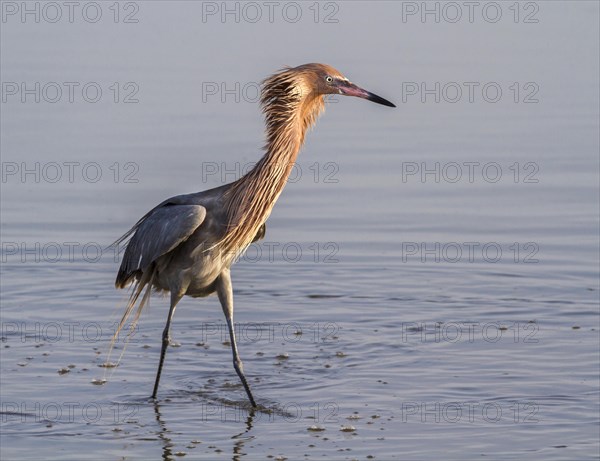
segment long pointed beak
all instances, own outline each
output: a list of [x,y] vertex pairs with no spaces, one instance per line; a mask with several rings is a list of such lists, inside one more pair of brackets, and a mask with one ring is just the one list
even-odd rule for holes
[[396,107],[393,103],[375,94],[361,88],[354,84],[350,82],[342,81],[337,86],[340,94],[362,98],[380,104],[390,107]]

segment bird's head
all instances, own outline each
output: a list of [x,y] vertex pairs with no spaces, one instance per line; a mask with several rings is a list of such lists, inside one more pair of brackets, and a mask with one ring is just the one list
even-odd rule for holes
[[285,68],[264,80],[261,95],[261,102],[267,128],[267,140],[266,149],[282,145],[281,141],[282,137],[287,139],[291,133],[302,145],[305,133],[315,122],[319,115],[325,109],[324,96],[331,94],[338,94],[366,99],[376,103],[395,108],[394,104],[379,96],[363,89],[352,83],[338,71],[331,66],[323,64],[312,63],[290,68]]
[[310,63],[291,68],[286,68],[265,80],[262,95],[262,102],[265,107],[270,104],[283,105],[298,102],[309,103],[322,102],[323,96],[334,94],[359,97],[376,103],[391,107],[396,107],[393,103],[377,95],[359,87],[350,81],[336,69],[326,64]]
[[323,96],[331,94],[337,94],[362,98],[380,104],[391,107],[396,107],[393,103],[352,83],[342,74],[337,70],[329,65],[316,63],[312,63],[299,66],[290,70],[298,76],[298,80],[303,92],[311,93],[316,96]]

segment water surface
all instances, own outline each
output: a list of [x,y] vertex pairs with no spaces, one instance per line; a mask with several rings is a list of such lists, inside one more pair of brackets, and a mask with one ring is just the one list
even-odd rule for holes
[[[81,17],[50,23],[52,11],[40,9],[40,22],[10,14],[2,24],[2,276],[2,459],[27,459],[44,452],[44,459],[408,459],[598,459],[598,227],[598,5],[594,2],[532,2],[515,17],[510,2],[501,3],[502,16],[496,23],[480,12],[453,23],[446,3],[428,3],[440,9],[440,18],[408,14],[414,2],[332,2],[318,7],[302,2],[300,20],[277,13],[269,23],[267,6],[256,23],[249,8],[223,18],[207,10],[221,3],[141,1],[122,7],[117,23],[109,3],[101,3],[102,18],[94,24]],[[308,139],[294,174],[267,224],[267,237],[233,268],[239,345],[253,392],[267,410],[251,414],[231,363],[224,320],[216,298],[181,300],[171,331],[179,347],[169,348],[157,405],[149,401],[167,308],[167,299],[155,296],[116,369],[102,369],[111,335],[127,295],[112,288],[120,258],[110,251],[97,255],[154,205],[172,195],[206,189],[233,180],[260,157],[263,127],[254,92],[258,81],[277,68],[313,61],[333,64],[355,82],[397,103],[395,110],[354,99],[334,99]],[[88,102],[80,91],[88,83],[103,90],[97,102]],[[21,83],[35,92],[22,100]],[[73,82],[73,102],[69,102],[66,82]],[[55,85],[66,91],[55,103]],[[120,339],[113,360],[124,350]]]

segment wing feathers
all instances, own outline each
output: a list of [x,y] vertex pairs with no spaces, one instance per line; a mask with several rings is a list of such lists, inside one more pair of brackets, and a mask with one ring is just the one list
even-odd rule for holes
[[128,284],[139,273],[143,273],[155,260],[171,251],[187,239],[197,230],[206,218],[206,208],[199,205],[183,205],[165,204],[154,209],[140,220],[130,231],[117,241],[117,244],[125,240],[129,235],[133,235],[127,245],[116,281],[116,287],[121,288]]

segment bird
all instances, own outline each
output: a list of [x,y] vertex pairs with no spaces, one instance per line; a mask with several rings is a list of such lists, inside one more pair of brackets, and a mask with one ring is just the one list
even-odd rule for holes
[[112,245],[125,247],[115,283],[117,289],[132,287],[125,311],[115,331],[113,341],[131,317],[130,332],[135,328],[152,291],[170,293],[170,307],[163,332],[159,362],[151,398],[156,401],[159,384],[167,349],[171,343],[170,328],[177,304],[185,296],[196,298],[217,294],[224,314],[230,339],[234,369],[244,388],[252,408],[258,408],[246,378],[236,342],[233,320],[234,311],[231,266],[251,244],[265,237],[266,221],[283,189],[308,132],[325,108],[325,97],[329,95],[353,96],[391,107],[396,107],[393,103],[352,83],[337,70],[327,64],[311,63],[294,67],[284,67],[262,81],[260,101],[266,127],[266,139],[263,156],[250,171],[235,181],[212,189],[168,198],[149,211]]

